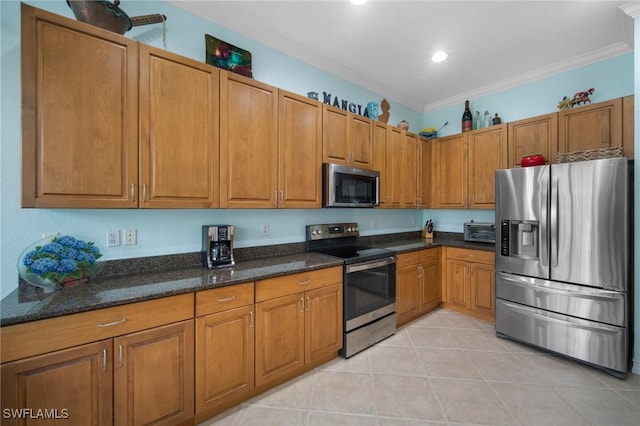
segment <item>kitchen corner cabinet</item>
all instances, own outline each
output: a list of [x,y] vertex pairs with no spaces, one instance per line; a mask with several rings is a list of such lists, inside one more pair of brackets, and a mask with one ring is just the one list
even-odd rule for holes
[[[193,295],[187,294],[9,326],[2,328],[2,364],[0,368],[2,379],[2,408],[69,408],[69,423],[81,425],[128,424],[132,425],[163,424],[170,425],[191,421],[194,413],[193,358],[194,354]],[[19,424],[18,419],[4,419],[9,424]]]
[[255,377],[256,387],[269,387],[295,376],[301,372],[337,356],[338,352],[342,347],[343,307],[342,290],[342,267],[330,268],[263,280],[256,282],[256,309],[255,352],[256,356]]
[[140,44],[140,175],[139,206],[146,208],[219,208],[219,70],[207,64],[170,53],[166,51]]
[[350,165],[357,167],[372,168],[372,134],[373,120],[327,104],[323,105],[323,162]]
[[439,306],[441,302],[440,248],[435,248],[398,254],[396,277],[396,318],[397,326],[400,326],[431,311]]
[[508,168],[519,167],[521,159],[526,156],[540,154],[544,156],[548,163],[554,163],[558,149],[558,113],[552,113],[508,123],[508,139]]
[[507,168],[507,144],[506,137],[507,125],[504,124],[449,136],[434,140],[433,158],[434,174],[434,188],[433,197],[435,207],[453,209],[460,208],[483,209],[495,209],[495,170]]
[[278,88],[232,73],[220,70],[220,206],[226,208],[273,208],[277,206],[278,128]]
[[467,163],[467,133],[461,133],[436,139],[433,140],[434,147],[433,154],[434,178],[434,208],[450,209],[467,208],[468,190],[467,178],[468,174]]
[[495,171],[507,168],[507,125],[503,124],[477,130],[469,133],[468,138],[468,197],[467,207],[473,209],[495,209]]
[[433,144],[431,140],[420,138],[418,154],[419,161],[418,168],[418,192],[419,208],[423,209],[432,207],[433,203]]
[[66,207],[75,208],[134,208],[138,206],[136,191],[138,180],[138,42],[103,29],[28,6],[23,3],[21,8],[22,146],[22,206],[46,208]]
[[446,247],[446,278],[445,305],[450,308],[491,322],[495,322],[495,253],[484,251]]
[[195,350],[195,400],[196,422],[202,422],[227,408],[248,398],[254,388],[254,331],[255,327],[254,282],[196,292]]
[[623,111],[622,98],[617,98],[612,100],[591,104],[571,109],[563,110],[558,112],[558,152],[570,152],[613,147],[622,145],[622,119]]

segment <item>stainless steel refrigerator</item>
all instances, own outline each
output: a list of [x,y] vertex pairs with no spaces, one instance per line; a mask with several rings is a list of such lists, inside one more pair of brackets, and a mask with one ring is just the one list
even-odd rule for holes
[[625,158],[612,158],[496,171],[496,331],[499,336],[527,343],[597,366],[616,376],[626,376],[629,366],[633,318],[631,312],[633,278],[632,163]]

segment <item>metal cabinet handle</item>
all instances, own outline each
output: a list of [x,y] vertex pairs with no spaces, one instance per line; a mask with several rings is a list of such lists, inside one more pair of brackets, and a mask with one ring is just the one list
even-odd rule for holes
[[132,202],[135,201],[135,184],[133,183],[131,184],[130,195],[130,199]]
[[254,315],[253,311],[251,311],[249,312],[250,316],[250,328],[253,328],[254,324]]
[[280,190],[280,198],[279,202],[282,203],[283,203],[284,199],[284,191],[282,190]]
[[232,301],[236,299],[236,296],[234,295],[226,298],[220,298],[216,300],[219,302],[227,302]]
[[103,349],[103,356],[102,363],[103,361],[102,371],[105,372],[107,371],[107,349]]
[[146,184],[143,184],[142,187],[142,200],[140,201],[147,201],[146,192]]
[[274,190],[274,203],[273,201],[274,206],[277,205],[277,190]]
[[307,303],[306,310],[309,311],[310,309],[310,299],[307,295],[306,299]]
[[304,312],[304,297],[303,299],[301,296],[300,301],[302,307],[301,312]]
[[126,322],[127,320],[126,318],[122,318],[122,319],[117,321],[106,323],[100,323],[99,322],[98,327],[108,327],[120,324]]
[[120,368],[123,367],[123,346],[121,345],[119,345],[119,359],[118,363]]
[[311,283],[312,280],[310,279],[305,279],[307,280],[300,281],[299,280],[298,285],[303,286],[305,286]]

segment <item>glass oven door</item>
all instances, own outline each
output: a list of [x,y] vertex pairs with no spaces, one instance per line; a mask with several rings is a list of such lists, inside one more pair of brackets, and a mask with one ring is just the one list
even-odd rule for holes
[[396,256],[386,258],[346,265],[344,283],[344,301],[345,331],[349,331],[391,313],[395,312],[396,282]]

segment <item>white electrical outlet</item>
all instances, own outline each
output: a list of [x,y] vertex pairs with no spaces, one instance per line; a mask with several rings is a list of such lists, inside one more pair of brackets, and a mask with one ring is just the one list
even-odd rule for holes
[[118,230],[108,230],[107,233],[107,246],[109,247],[113,247],[120,246],[120,231]]
[[264,236],[268,236],[269,234],[269,224],[263,224],[262,227],[262,235]]
[[137,230],[135,229],[127,229],[125,230],[124,231],[124,245],[136,245],[137,243]]

